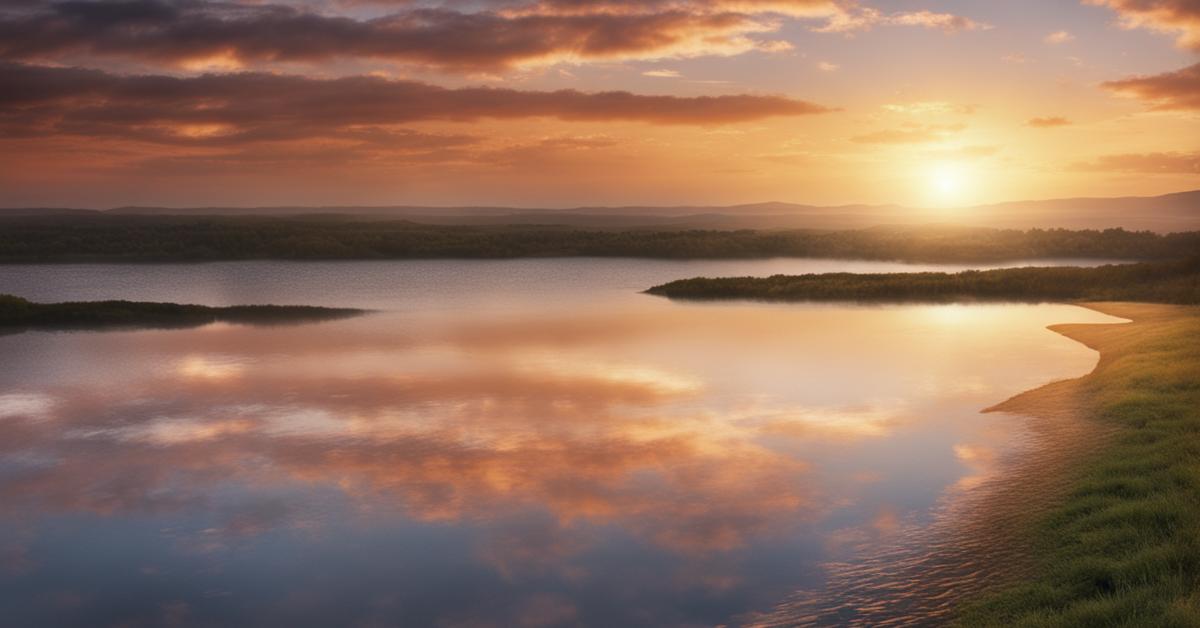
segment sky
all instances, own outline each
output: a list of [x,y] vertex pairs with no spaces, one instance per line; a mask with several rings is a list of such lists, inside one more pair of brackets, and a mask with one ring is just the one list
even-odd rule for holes
[[1088,196],[1145,196],[1200,188],[1200,0],[337,0],[329,3],[306,0],[0,0],[0,207],[46,206],[485,205],[544,207],[591,205],[720,205],[772,201],[830,205],[854,203],[959,206],[1024,199]]

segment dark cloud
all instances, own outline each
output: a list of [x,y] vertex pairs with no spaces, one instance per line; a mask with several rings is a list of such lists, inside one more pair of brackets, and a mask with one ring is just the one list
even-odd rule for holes
[[494,71],[532,63],[735,55],[755,50],[776,51],[791,49],[789,42],[762,38],[780,29],[782,18],[819,19],[813,30],[850,33],[882,25],[934,28],[949,32],[984,29],[986,25],[958,15],[923,11],[888,14],[854,3],[833,0],[549,0],[461,2],[345,2],[332,4],[332,9],[357,4],[380,4],[388,14],[367,19],[353,14],[331,12],[331,6],[306,2],[223,2],[216,0],[71,0],[0,5],[0,58],[18,60],[113,57],[151,64],[188,67],[217,64],[226,68],[278,62],[314,62],[354,58],[382,59],[460,71]]
[[1149,76],[1135,77],[1102,83],[1103,87],[1115,93],[1136,98],[1145,101],[1155,109],[1166,110],[1200,110],[1200,63],[1172,72]]
[[314,62],[342,58],[376,58],[464,70],[499,70],[523,63],[552,62],[567,59],[617,59],[736,54],[771,44],[752,40],[751,35],[774,30],[778,26],[751,13],[728,11],[693,11],[669,6],[658,12],[465,12],[451,9],[413,7],[373,19],[357,19],[343,15],[323,14],[283,4],[243,4],[200,1],[124,0],[112,2],[77,1],[38,5],[28,10],[0,12],[0,57],[12,60],[52,59],[72,56],[113,56],[148,63],[180,66],[217,62],[225,65],[270,62]]
[[[364,76],[326,79],[259,73],[211,74],[193,77],[127,76],[86,69],[0,64],[0,134],[9,137],[40,137],[60,135],[118,137],[169,143],[225,144],[355,134],[366,138],[377,132],[372,127],[436,120],[459,121],[547,117],[570,121],[636,121],[654,124],[714,125],[749,121],[774,116],[796,116],[830,111],[822,106],[781,96],[735,95],[690,97],[636,95],[628,92],[530,91],[488,87],[446,88],[419,82]],[[406,135],[404,141],[446,144],[448,138]]]

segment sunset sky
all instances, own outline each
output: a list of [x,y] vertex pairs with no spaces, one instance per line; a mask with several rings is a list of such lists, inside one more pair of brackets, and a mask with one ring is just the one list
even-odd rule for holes
[[538,206],[641,204],[730,204],[774,200],[816,204],[885,203],[938,206],[1052,197],[1148,195],[1200,188],[1200,0],[493,0],[430,2],[419,0],[190,0],[78,1],[0,0],[0,206],[471,204]]

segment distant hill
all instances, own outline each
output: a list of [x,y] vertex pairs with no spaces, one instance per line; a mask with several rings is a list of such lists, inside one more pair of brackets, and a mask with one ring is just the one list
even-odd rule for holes
[[75,215],[87,216],[88,215],[98,215],[103,213],[99,210],[59,208],[0,208],[0,217],[11,216],[52,216]]
[[1151,197],[1087,198],[1013,202],[973,207],[962,210],[965,215],[973,216],[974,224],[1002,227],[1026,227],[1039,225],[1072,228],[1120,227],[1164,232],[1169,231],[1196,230],[1200,224],[1200,190]]
[[[315,216],[332,215],[370,220],[401,219],[419,223],[446,225],[551,224],[593,229],[797,229],[847,229],[897,225],[945,224],[1010,228],[1045,228],[1096,229],[1122,227],[1126,229],[1165,232],[1200,230],[1200,190],[1151,197],[1085,198],[1023,201],[949,209],[912,208],[894,205],[851,205],[827,207],[774,202],[726,206],[639,206],[542,209],[490,206],[443,207],[425,206],[359,206],[197,207],[193,208],[123,207],[102,211],[106,214],[129,215],[180,215]],[[50,215],[96,215],[97,211],[56,208],[0,209],[0,216],[37,214]]]

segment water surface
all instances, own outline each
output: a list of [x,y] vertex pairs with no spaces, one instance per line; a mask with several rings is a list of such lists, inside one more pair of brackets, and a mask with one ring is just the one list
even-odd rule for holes
[[942,269],[948,267],[814,260],[699,262],[572,260],[0,266],[0,291],[38,300],[121,298],[194,302],[307,304],[373,308],[367,317],[302,326],[247,327],[219,324],[191,330],[27,333],[0,337],[0,605],[10,626],[184,625],[395,626],[715,625],[751,622],[797,594],[821,595],[832,564],[849,565],[935,518],[940,505],[977,485],[1024,444],[1019,421],[978,411],[1034,385],[1090,371],[1096,354],[1043,328],[1050,323],[1113,321],[1090,310],[1064,305],[877,306],[674,302],[637,293],[648,286],[687,276]]

